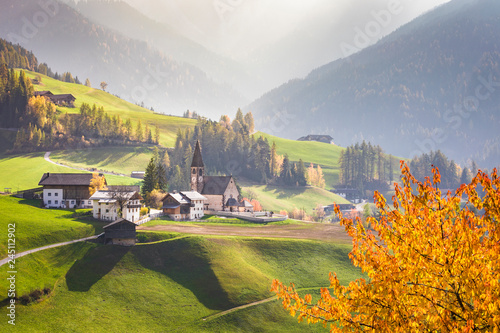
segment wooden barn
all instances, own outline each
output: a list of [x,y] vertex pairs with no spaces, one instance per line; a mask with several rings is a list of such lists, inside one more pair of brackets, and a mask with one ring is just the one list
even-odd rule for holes
[[103,227],[104,233],[105,244],[119,245],[126,246],[132,246],[136,244],[136,224],[124,219],[120,219]]

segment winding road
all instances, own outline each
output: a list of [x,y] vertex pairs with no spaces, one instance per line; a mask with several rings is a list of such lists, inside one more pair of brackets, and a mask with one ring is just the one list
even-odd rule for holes
[[[69,166],[59,163],[56,162],[50,159],[50,157],[51,151],[47,151],[44,155],[44,158],[47,162],[60,166],[75,170],[84,171],[85,171],[89,172],[90,170],[83,168],[78,168]],[[96,169],[95,171],[101,173],[101,174],[112,175],[128,177],[128,175],[117,173],[108,172]]]

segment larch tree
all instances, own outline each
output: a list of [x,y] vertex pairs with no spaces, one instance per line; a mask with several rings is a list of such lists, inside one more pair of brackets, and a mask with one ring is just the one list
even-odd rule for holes
[[[443,193],[439,190],[440,176],[438,169],[434,167],[432,181],[428,178],[422,183],[412,176],[407,165],[401,162],[402,186],[396,185],[392,204],[394,208],[390,208],[381,193],[375,192],[375,202],[380,211],[380,220],[369,216],[368,220],[376,234],[366,230],[360,220],[343,218],[338,207],[336,209],[347,232],[353,238],[353,250],[349,255],[354,265],[360,267],[369,278],[353,281],[347,286],[342,286],[335,273],[330,273],[330,288],[321,288],[321,297],[317,303],[313,303],[311,295],[299,296],[293,284],[288,286],[274,279],[272,288],[283,301],[283,306],[293,315],[298,314],[298,320],[330,325],[330,332],[498,332],[500,328],[500,182],[496,169],[491,175],[479,171],[469,184],[464,184],[453,193]],[[477,187],[485,194],[480,198]]]
[[105,190],[107,189],[106,185],[106,181],[104,175],[100,176],[97,172],[92,173],[92,178],[89,185],[89,192],[91,197],[96,191],[101,190]]

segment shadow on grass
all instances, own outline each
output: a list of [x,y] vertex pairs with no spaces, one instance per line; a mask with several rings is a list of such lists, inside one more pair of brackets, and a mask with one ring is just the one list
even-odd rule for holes
[[76,261],[66,274],[66,282],[69,290],[72,291],[86,292],[103,277],[111,271],[122,258],[130,249],[130,247],[117,246],[113,246],[100,246],[90,251],[81,259]]
[[205,239],[198,237],[188,237],[184,238],[155,244],[134,247],[132,251],[142,266],[146,268],[163,274],[184,287],[190,290],[205,307],[215,310],[225,310],[236,305],[229,300],[228,295],[220,284],[218,279],[213,271],[207,254],[202,243]]
[[264,189],[269,192],[273,192],[278,195],[277,196],[278,199],[288,199],[295,196],[302,194],[306,191],[307,187],[283,186],[279,186],[279,187],[267,185]]

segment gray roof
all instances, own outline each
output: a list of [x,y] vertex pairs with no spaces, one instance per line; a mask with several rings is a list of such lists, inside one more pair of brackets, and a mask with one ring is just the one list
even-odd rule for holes
[[[89,199],[90,200],[99,200],[99,202],[108,202],[117,201],[114,199],[116,199],[114,195],[115,192],[107,190],[99,190],[94,193]],[[132,199],[135,196],[138,200],[140,196],[137,191],[129,191],[123,194],[119,193],[122,198],[124,197],[128,200]]]
[[[45,173],[42,177],[38,185],[42,186],[47,185],[51,185],[55,186],[60,185],[82,185],[89,186],[93,175],[92,173]],[[102,177],[102,174],[98,175]]]
[[240,207],[240,205],[237,200],[233,198],[229,198],[226,203],[226,206],[229,207]]
[[190,200],[203,200],[201,201],[209,200],[203,196],[199,193],[195,191],[181,191],[180,193],[186,197]]
[[227,188],[232,178],[232,176],[205,176],[204,179],[204,185],[203,189],[201,193],[203,195],[223,195]]
[[132,222],[125,219],[121,218],[103,227],[103,229],[111,228],[115,229],[113,228],[119,229],[123,223],[124,226],[131,226],[129,227],[135,229],[136,225],[136,224]]
[[243,207],[248,207],[248,208],[252,207],[253,209],[253,206],[249,201],[245,200],[243,200],[241,204],[242,204]]
[[201,153],[201,147],[199,141],[200,140],[197,140],[194,153],[192,162],[191,167],[204,167],[203,159]]

